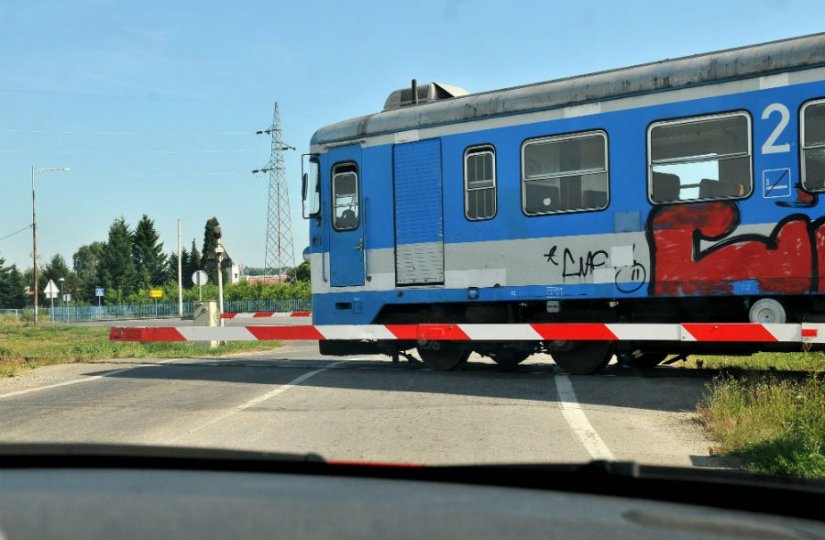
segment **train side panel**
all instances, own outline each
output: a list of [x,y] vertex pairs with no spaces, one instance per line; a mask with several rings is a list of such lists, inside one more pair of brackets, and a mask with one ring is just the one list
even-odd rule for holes
[[[555,111],[422,129],[418,133],[330,148],[320,154],[321,212],[311,223],[310,254],[312,265],[314,320],[315,324],[372,323],[389,313],[414,319],[416,312],[431,322],[441,312],[447,320],[473,305],[501,304],[543,306],[548,301],[566,303],[597,301],[611,303],[668,298],[724,299],[769,297],[814,299],[825,290],[819,276],[825,276],[825,211],[818,195],[801,188],[799,114],[805,103],[825,97],[821,69],[805,75],[813,81],[796,83],[787,76],[760,82],[762,89],[718,94],[712,85],[652,97],[628,98],[565,114]],[[649,186],[650,130],[669,122],[718,115],[747,121],[749,178],[742,177],[742,192],[701,201],[653,204]],[[606,139],[608,191],[603,209],[531,216],[523,204],[524,144],[541,138],[603,133]],[[495,214],[488,219],[468,220],[465,211],[465,159],[468,148],[493,148],[495,164]],[[346,205],[357,206],[358,225],[338,230],[333,223]],[[357,194],[341,191],[351,178],[350,163],[357,174]],[[340,179],[337,195],[349,195],[349,203],[333,195],[333,177]]]

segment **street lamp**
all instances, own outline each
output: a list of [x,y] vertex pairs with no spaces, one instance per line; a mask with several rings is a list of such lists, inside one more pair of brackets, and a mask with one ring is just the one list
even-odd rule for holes
[[36,216],[35,207],[35,175],[38,173],[63,172],[67,172],[71,170],[70,168],[44,167],[32,167],[31,175],[32,191],[32,230],[33,252],[32,251],[33,263],[34,291],[34,324],[36,325],[38,321],[39,288],[38,279],[37,250]]
[[222,315],[224,311],[223,292],[223,273],[222,264],[223,258],[226,252],[222,244],[222,234],[221,227],[216,225],[212,229],[212,236],[216,242],[215,252],[217,263],[218,301],[218,309],[221,316],[220,321],[220,326],[223,327],[224,323]]
[[64,320],[65,318],[65,299],[64,286],[65,278],[61,276],[58,280],[60,284],[60,290],[61,300],[60,304],[62,309],[64,313]]

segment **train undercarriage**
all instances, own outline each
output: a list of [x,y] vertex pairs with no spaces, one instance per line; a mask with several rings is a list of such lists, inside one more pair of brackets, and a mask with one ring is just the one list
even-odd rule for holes
[[[602,323],[689,323],[693,322],[738,323],[778,323],[825,322],[825,300],[809,296],[766,298],[741,297],[636,299],[632,300],[569,300],[541,302],[388,305],[381,311],[374,324],[463,324]],[[452,340],[364,341],[320,341],[320,352],[325,355],[380,354],[395,356],[415,350],[423,362],[435,370],[452,370],[464,363],[473,352],[490,358],[504,369],[512,368],[535,353],[549,354],[564,371],[573,374],[590,374],[599,372],[615,355],[620,362],[635,368],[653,368],[672,355],[706,354],[749,355],[760,351],[794,352],[822,346],[796,342],[768,343],[753,342],[723,343],[687,341],[655,341],[648,338],[643,341],[581,341],[563,340],[541,341],[456,341]]]

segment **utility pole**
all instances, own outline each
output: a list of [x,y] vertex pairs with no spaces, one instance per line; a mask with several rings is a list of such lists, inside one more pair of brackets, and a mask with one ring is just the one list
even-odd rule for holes
[[[284,151],[289,150],[295,150],[295,147],[285,144],[283,141],[278,102],[275,101],[272,125],[268,129],[255,132],[259,134],[271,134],[271,154],[269,163],[263,168],[254,170],[253,173],[269,173],[265,256],[264,265],[264,278],[277,272],[283,271],[294,267],[294,253],[288,192],[284,159]],[[288,282],[294,282],[295,275],[286,277]]]
[[39,173],[64,172],[71,171],[66,167],[61,168],[53,167],[35,167],[33,166],[31,170],[32,202],[32,243],[33,247],[32,251],[33,267],[34,295],[34,304],[33,321],[35,325],[38,323],[39,290],[39,282],[37,258],[37,230],[35,204],[35,176]]
[[177,270],[178,292],[178,315],[183,318],[183,304],[182,281],[182,228],[181,219],[178,217],[177,224]]

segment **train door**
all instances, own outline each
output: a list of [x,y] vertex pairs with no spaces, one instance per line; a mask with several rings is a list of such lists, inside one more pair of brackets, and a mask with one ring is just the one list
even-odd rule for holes
[[394,177],[396,285],[406,285],[440,284],[444,282],[444,263],[441,146],[439,138],[395,145],[393,149]]
[[328,156],[330,167],[331,218],[332,226],[329,233],[330,285],[334,287],[351,286],[363,286],[365,282],[364,255],[365,245],[361,190],[362,186],[361,151],[360,145],[330,149]]

